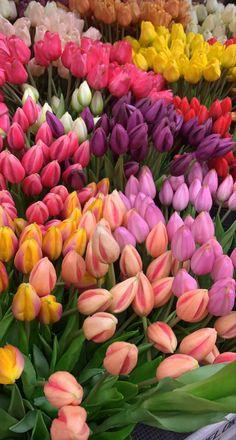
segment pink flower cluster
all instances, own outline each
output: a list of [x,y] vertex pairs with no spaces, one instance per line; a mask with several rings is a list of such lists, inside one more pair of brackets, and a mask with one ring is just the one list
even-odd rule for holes
[[29,61],[31,55],[30,50],[22,40],[15,35],[8,38],[0,33],[0,86],[2,86],[7,82],[14,84],[21,84],[27,81],[28,75],[25,66]]

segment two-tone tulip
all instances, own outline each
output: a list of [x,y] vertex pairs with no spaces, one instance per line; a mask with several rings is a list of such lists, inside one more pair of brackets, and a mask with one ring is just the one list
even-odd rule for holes
[[182,320],[188,322],[200,322],[203,318],[207,316],[208,312],[207,306],[209,301],[208,292],[206,289],[194,289],[196,290],[191,290],[184,293],[179,297],[176,306],[176,312],[178,317]]
[[194,369],[199,367],[199,365],[197,361],[194,357],[184,354],[174,354],[170,356],[163,360],[157,368],[156,372],[156,376],[158,381],[167,377],[177,378],[182,375]]
[[159,222],[156,226],[155,225],[149,233],[146,239],[146,248],[148,253],[154,258],[156,258],[163,254],[167,249],[168,241],[168,237],[166,227],[162,222]]
[[105,312],[97,312],[91,316],[87,317],[84,321],[82,329],[85,337],[87,340],[91,340],[96,343],[101,343],[106,341],[111,338],[114,334],[116,330],[116,326],[118,322],[117,318],[113,315],[109,313]]
[[128,308],[131,304],[135,297],[138,290],[138,279],[136,276],[127,279],[115,285],[110,291],[110,292],[112,296],[112,300],[110,305],[109,310],[114,313],[120,313]]
[[173,331],[169,325],[164,322],[158,321],[157,321],[148,326],[147,331],[147,335],[149,342],[153,344],[156,349],[164,353],[174,353],[175,350],[177,346],[177,339]]
[[140,256],[138,252],[134,246],[130,245],[126,245],[123,249],[121,253],[120,262],[120,269],[122,273],[126,278],[134,276],[139,272],[142,270],[142,261]]
[[79,297],[77,303],[77,308],[79,312],[85,315],[91,315],[98,312],[102,312],[106,311],[109,307],[111,303],[112,297],[111,293],[108,290],[100,288],[96,288],[98,289],[92,289],[84,291]]
[[236,311],[233,311],[228,314],[224,316],[219,317],[215,322],[214,326],[219,336],[225,339],[229,339],[234,338],[236,337]]
[[53,225],[48,228],[43,237],[43,241],[42,246],[43,254],[47,256],[49,259],[53,261],[58,259],[61,254],[62,250],[62,246],[63,244],[61,230],[60,232],[59,226],[53,226]]
[[19,350],[15,346],[11,345],[6,345],[0,348],[0,356],[1,360],[0,367],[0,383],[4,385],[10,384],[14,384],[16,380],[20,377],[23,371],[24,367],[24,360],[23,356]]
[[22,243],[19,248],[15,256],[14,261],[15,266],[17,270],[18,270],[22,273],[27,274],[32,270],[35,265],[42,257],[42,252],[41,248],[36,240],[32,239],[28,239]]
[[137,347],[133,344],[121,341],[122,342],[115,342],[111,344],[108,348],[103,362],[103,366],[106,370],[108,372],[113,375],[128,375],[135,367],[137,363],[138,359],[138,351]]
[[64,257],[62,262],[61,271],[62,278],[65,283],[69,285],[71,285],[71,284],[75,286],[80,282],[85,274],[86,268],[85,262],[81,255],[75,250],[70,250]]
[[12,307],[12,312],[14,316],[17,320],[24,321],[30,321],[34,320],[37,316],[40,310],[41,304],[40,299],[36,292],[36,291],[32,285],[28,283],[23,283],[19,285],[19,286],[13,298]]
[[114,262],[118,259],[120,252],[120,248],[118,244],[111,234],[106,228],[99,224],[98,224],[95,230],[91,239],[92,246],[92,250],[99,260],[103,263],[110,264]]
[[46,398],[51,405],[56,408],[61,408],[67,405],[73,405],[75,406],[80,405],[83,397],[83,389],[81,385],[77,381],[73,375],[66,371],[58,371],[49,376],[48,380],[44,386],[44,393]]
[[180,353],[190,355],[198,361],[200,361],[206,357],[212,350],[216,342],[217,334],[216,330],[213,328],[203,328],[194,332],[183,338],[183,339],[179,347]]
[[62,313],[62,305],[58,302],[57,301],[55,296],[53,295],[47,295],[40,298],[41,305],[39,313],[37,317],[37,318],[42,324],[46,324],[47,325],[52,324],[60,320]]
[[48,258],[44,257],[39,260],[34,266],[30,274],[29,281],[32,286],[33,286],[37,293],[41,297],[50,294],[54,288],[56,284],[57,279],[56,272],[54,266]]

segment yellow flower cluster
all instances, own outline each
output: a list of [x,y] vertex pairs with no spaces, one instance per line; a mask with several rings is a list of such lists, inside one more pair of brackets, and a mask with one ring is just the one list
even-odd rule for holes
[[133,61],[136,66],[143,70],[153,69],[157,73],[161,73],[168,82],[176,82],[182,77],[188,82],[192,84],[197,84],[203,77],[206,81],[213,82],[220,78],[224,69],[226,69],[227,77],[228,81],[236,81],[236,43],[227,47],[218,42],[212,45],[205,41],[201,34],[190,33],[186,34],[181,24],[173,24],[170,32],[166,27],[162,26],[154,27],[152,23],[144,20],[141,25],[141,32],[139,40],[129,36],[124,38],[131,43],[133,50]]

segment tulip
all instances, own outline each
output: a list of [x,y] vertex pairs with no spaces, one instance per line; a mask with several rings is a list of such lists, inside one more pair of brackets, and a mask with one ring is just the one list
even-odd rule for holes
[[179,186],[185,182],[185,180],[184,175],[177,176],[173,176],[171,175],[168,180],[174,192],[178,189]]
[[81,280],[85,274],[86,267],[85,264],[84,259],[75,251],[77,250],[70,250],[64,257],[62,262],[61,273],[63,281],[67,284],[77,285]]
[[[20,126],[24,133],[28,130],[29,126],[29,122],[23,110],[24,109],[18,108],[17,109],[12,119],[13,124],[14,123],[17,123],[17,126]],[[12,127],[11,128],[12,130]]]
[[142,269],[142,261],[140,256],[138,252],[134,246],[130,245],[126,245],[123,249],[121,253],[120,262],[120,269],[124,277],[128,278],[137,275]]
[[85,229],[83,228],[79,228],[69,236],[64,242],[62,252],[64,257],[70,250],[75,250],[78,254],[82,256],[85,252],[87,242],[87,238]]
[[170,217],[166,227],[169,241],[171,242],[173,237],[175,233],[180,227],[184,225],[184,223],[183,221],[177,212],[174,212]]
[[92,249],[94,253],[97,257],[102,263],[110,264],[114,262],[118,259],[120,253],[120,249],[118,244],[109,231],[101,225],[97,225],[92,237],[91,242],[92,240]]
[[78,91],[78,100],[80,104],[84,107],[85,107],[89,106],[92,98],[92,94],[88,84],[86,81],[83,81],[80,85]]
[[80,202],[76,191],[71,192],[73,193],[68,194],[68,195],[64,201],[64,203],[63,214],[64,218],[68,218],[71,215],[75,208],[81,208]]
[[236,353],[232,352],[226,352],[219,354],[215,359],[213,363],[213,364],[224,363],[236,361]]
[[49,295],[55,287],[57,278],[55,269],[53,265],[46,256],[37,262],[34,266],[30,274],[29,281],[32,286],[33,286],[37,293],[40,297],[42,296]]
[[189,191],[187,185],[184,183],[183,182],[177,189],[173,197],[173,202],[172,202],[174,210],[180,211],[184,210],[187,206],[189,201]]
[[51,188],[57,185],[59,181],[61,172],[60,166],[57,160],[53,160],[42,169],[41,174],[41,178],[43,186]]
[[112,130],[110,141],[110,145],[113,152],[118,155],[121,155],[126,153],[128,149],[129,139],[129,137],[126,130],[125,130],[121,124],[115,124]]
[[47,220],[49,216],[49,214],[47,206],[42,201],[38,201],[29,206],[26,211],[26,216],[27,220],[31,223],[35,222],[39,224],[44,224]]
[[14,384],[16,380],[20,377],[23,371],[24,367],[24,359],[20,351],[15,346],[11,345],[6,345],[0,348],[1,365],[0,366],[0,383],[4,385],[10,384]]
[[176,312],[178,317],[182,320],[188,322],[198,322],[202,320],[208,314],[207,307],[209,300],[208,295],[208,291],[205,289],[194,289],[196,290],[191,290],[184,293],[178,298],[176,305]]
[[197,195],[194,201],[194,206],[197,212],[206,211],[210,211],[210,210],[212,206],[212,198],[210,190],[208,186],[204,184],[197,194]]
[[160,380],[165,378],[166,377],[171,377],[175,379],[192,370],[199,367],[197,360],[195,359],[191,356],[183,354],[175,354],[168,357],[161,362],[157,368],[156,373],[157,380],[161,381]]
[[103,128],[101,127],[97,128],[96,128],[90,140],[90,149],[91,151],[95,156],[100,157],[104,155],[107,149],[107,145],[106,134]]
[[94,215],[97,222],[102,218],[103,207],[104,203],[104,198],[102,193],[98,194],[98,198],[91,197],[86,203],[84,206],[83,213],[88,212],[86,211],[91,211]]
[[77,406],[69,406],[61,407],[58,413],[58,417],[53,420],[50,430],[51,438],[53,440],[71,440],[75,438],[83,440],[88,440],[90,433],[88,425],[86,423],[86,412],[83,407]]
[[187,292],[191,290],[196,290],[198,287],[197,281],[191,276],[190,276],[186,270],[187,269],[181,268],[177,273],[174,279],[172,286],[172,290],[174,295],[178,297],[180,297],[186,292]]
[[8,262],[13,258],[16,252],[18,245],[18,241],[15,234],[14,233],[10,227],[6,226],[0,226],[0,260],[7,263]]
[[152,285],[150,283],[148,279],[144,274],[145,273],[141,272],[137,275],[138,281],[138,286],[137,291],[132,303],[132,307],[137,315],[140,316],[147,316],[152,310],[154,306],[154,297]]
[[234,306],[235,298],[235,283],[234,279],[230,278],[224,278],[219,280],[214,283],[209,291],[209,299],[208,310],[212,315],[217,316],[224,316],[231,312]]
[[208,274],[212,271],[215,260],[215,255],[213,247],[210,241],[208,241],[205,243],[199,248],[195,251],[191,259],[191,268],[195,275],[204,275]]
[[[46,121],[51,130],[52,134],[55,139],[62,137],[63,137],[65,130],[64,132],[64,127],[62,123],[59,118],[49,111],[47,111],[46,114]],[[53,145],[56,143],[54,142],[52,145]],[[51,151],[51,148],[50,149]]]
[[72,234],[76,230],[77,226],[75,221],[69,218],[61,222],[59,226],[58,227],[61,233],[63,242],[67,240]]
[[153,199],[155,198],[156,194],[156,189],[154,180],[152,174],[150,170],[147,166],[143,166],[139,175],[139,179],[138,177],[139,183],[139,187],[140,191]]
[[213,250],[215,257],[216,257],[223,254],[223,250],[221,245],[220,244],[216,239],[217,238],[212,238],[208,241],[209,243],[213,248]]
[[107,195],[104,202],[103,213],[103,218],[105,218],[109,223],[112,231],[121,225],[123,220],[123,217],[126,211],[125,205],[119,195],[118,191],[114,190],[111,194]]
[[60,196],[61,200],[64,202],[69,194],[67,188],[63,185],[59,185],[54,187],[50,190],[50,193],[56,194]]
[[0,153],[0,166],[1,172],[5,179],[11,183],[16,184],[18,184],[24,179],[25,175],[25,171],[21,163],[17,157],[16,157],[8,151],[6,150],[5,150]]
[[38,173],[42,167],[43,165],[43,153],[41,147],[37,145],[35,145],[29,149],[24,155],[21,162],[27,174],[31,174]]
[[137,293],[139,282],[138,284],[138,279],[135,275],[135,277],[131,277],[115,285],[110,291],[110,292],[112,296],[112,300],[110,305],[109,310],[114,313],[120,313],[128,308],[134,299]]
[[57,371],[50,376],[48,380],[44,386],[44,393],[46,398],[52,406],[59,409],[67,405],[73,405],[75,406],[80,405],[83,397],[83,390],[82,386],[78,383],[73,375],[66,371]]
[[42,232],[38,224],[37,223],[33,223],[31,224],[26,226],[20,235],[19,241],[19,245],[22,245],[23,242],[29,239],[33,239],[37,241],[40,247],[42,246]]
[[226,255],[220,255],[215,259],[214,264],[211,273],[211,277],[214,281],[215,282],[224,278],[233,278],[233,274],[234,270],[233,264],[230,258]]
[[231,175],[228,175],[219,186],[217,191],[216,196],[219,202],[222,203],[223,203],[228,200],[232,192],[233,188],[233,179]]
[[28,96],[23,105],[22,109],[27,118],[29,125],[33,125],[37,121],[38,115],[38,108],[34,100],[29,96]]
[[108,309],[111,303],[112,297],[111,293],[107,290],[105,289],[99,288],[97,289],[92,289],[84,291],[79,297],[77,303],[77,308],[79,312],[85,315],[91,315],[98,312],[103,312]]
[[233,264],[234,268],[236,268],[236,247],[232,252],[230,256],[231,260]]
[[40,194],[42,192],[43,188],[40,176],[37,174],[33,174],[29,176],[28,176],[23,180],[22,185],[23,192],[28,196],[36,196]]
[[14,121],[8,131],[7,136],[7,141],[11,149],[16,151],[20,150],[25,147],[25,142],[24,133],[21,127],[18,123],[15,122]]
[[150,203],[146,210],[144,220],[145,218],[145,222],[147,223],[150,230],[159,222],[161,222],[165,224],[165,220],[163,215],[160,209],[153,203],[151,205]]
[[25,241],[24,241],[20,247],[19,248],[15,256],[14,262],[16,269],[22,273],[27,274],[32,270],[35,265],[42,257],[42,252],[40,247],[37,241],[33,239],[29,239]]
[[147,277],[151,283],[152,283],[163,278],[168,277],[170,273],[172,261],[172,255],[171,251],[167,251],[152,261],[149,265],[146,273]]
[[208,212],[201,212],[196,218],[193,223],[191,229],[194,238],[196,243],[203,244],[206,242],[211,238],[214,236],[215,232],[214,224]]
[[105,264],[101,262],[100,261],[94,254],[92,250],[92,246],[91,241],[90,241],[87,246],[85,261],[86,265],[86,268],[89,273],[96,278],[101,278],[106,275],[107,271],[108,273],[109,265]]
[[123,250],[126,245],[131,245],[134,247],[136,246],[136,242],[135,238],[125,227],[121,226],[121,227],[116,228],[114,232],[113,231],[113,235],[115,239],[119,245],[121,251]]
[[172,286],[174,278],[172,277],[163,277],[162,279],[156,280],[152,282],[152,286],[154,295],[154,305],[155,309],[160,307],[168,302],[172,295]]
[[219,318],[215,321],[214,327],[220,337],[224,339],[231,339],[236,337],[236,311],[233,311],[228,314]]
[[111,338],[114,334],[116,330],[116,326],[118,322],[117,318],[113,315],[109,313],[103,312],[98,312],[85,319],[82,327],[84,335],[87,340],[91,340],[96,343],[101,343],[106,341]]
[[43,324],[47,325],[52,324],[60,320],[61,319],[62,311],[62,305],[56,301],[56,297],[52,295],[46,295],[40,299],[41,301],[41,305],[39,313],[37,317],[38,320]]
[[165,206],[169,206],[172,204],[173,196],[173,190],[169,182],[170,181],[166,179],[163,183],[163,184],[159,193],[159,197],[161,204]]
[[144,242],[147,237],[149,230],[147,223],[143,219],[138,213],[135,209],[133,209],[129,216],[127,226],[129,231],[135,238],[138,243],[140,243]]
[[152,201],[151,197],[141,192],[136,196],[131,196],[132,205],[136,210],[139,214],[140,216],[144,218],[147,210],[149,206],[150,205],[154,206],[153,199]]
[[52,226],[47,229],[47,230],[43,237],[43,242],[42,246],[43,254],[47,256],[49,259],[53,261],[58,259],[61,254],[62,250],[62,235],[60,229],[56,226]]
[[138,351],[137,347],[133,344],[121,341],[122,342],[115,342],[111,344],[108,348],[103,362],[103,366],[107,372],[115,376],[118,375],[128,375],[135,367],[137,363],[138,359]]
[[53,138],[51,130],[49,126],[46,122],[43,122],[41,126],[39,128],[37,132],[35,140],[37,144],[40,139],[44,144],[46,144],[47,146],[51,145]]
[[193,236],[190,230],[185,226],[181,226],[175,233],[172,239],[171,243],[171,247],[172,253],[174,257],[175,258],[180,261],[185,261],[192,257],[194,253],[195,249],[195,244]]
[[140,190],[139,186],[139,182],[137,178],[135,176],[131,175],[127,182],[125,189],[125,194],[128,199],[131,195],[136,195],[138,194]]
[[199,192],[201,189],[201,183],[198,179],[194,179],[191,183],[189,187],[189,199],[192,204],[194,204],[195,201]]
[[19,285],[19,286],[13,298],[12,307],[12,312],[14,316],[17,320],[24,321],[31,321],[35,319],[38,314],[40,310],[41,305],[40,300],[34,288],[31,284],[27,283],[23,283]]
[[169,325],[164,322],[158,321],[157,321],[148,326],[147,331],[147,335],[149,342],[153,344],[156,349],[164,353],[174,353],[175,350],[177,346],[177,340],[175,335],[173,331]]
[[214,346],[216,342],[217,334],[215,329],[211,328],[203,328],[194,332],[183,338],[183,339],[179,347],[180,353],[188,355],[194,357],[198,361],[200,361],[206,357],[210,353]]
[[94,115],[96,116],[101,114],[103,110],[103,100],[102,95],[100,91],[95,91],[95,93],[93,95],[92,100],[90,106],[91,109]]
[[0,294],[7,290],[8,288],[8,274],[6,269],[3,263],[0,260]]
[[148,253],[154,258],[158,257],[164,253],[167,249],[168,241],[167,230],[165,226],[162,222],[160,222],[155,226],[154,226],[148,235],[146,239],[146,248]]
[[211,194],[215,194],[217,190],[218,186],[218,177],[215,169],[211,169],[205,176],[203,180],[203,185],[207,185],[209,187]]
[[199,162],[195,162],[191,167],[191,168],[188,174],[188,183],[190,184],[194,181],[192,180],[198,179],[200,182],[201,183],[203,179],[203,175],[202,168]]

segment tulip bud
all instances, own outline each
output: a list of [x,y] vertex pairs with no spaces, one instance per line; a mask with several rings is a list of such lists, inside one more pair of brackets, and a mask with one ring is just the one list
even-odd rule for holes
[[1,172],[5,179],[11,183],[15,184],[19,184],[24,178],[25,176],[25,171],[19,159],[9,152],[10,151],[5,150],[0,153],[0,160]]
[[80,85],[78,91],[78,100],[82,107],[86,107],[90,105],[92,97],[92,94],[88,84],[86,81],[83,81]]
[[171,242],[173,237],[175,233],[180,227],[184,225],[184,223],[182,219],[177,212],[174,212],[169,219],[169,220],[166,227],[169,241]]
[[236,268],[236,247],[232,252],[230,256],[231,260],[233,264],[234,268]]
[[233,274],[234,270],[233,264],[230,258],[226,255],[220,255],[215,259],[211,273],[211,277],[214,281],[215,282],[224,278],[233,278]]
[[231,312],[234,306],[235,298],[235,280],[231,278],[224,278],[219,280],[214,283],[209,291],[209,299],[208,310],[212,315],[217,316],[224,316]]
[[125,193],[126,197],[130,198],[131,195],[136,195],[138,194],[140,190],[139,186],[139,182],[137,178],[136,177],[132,175],[128,180],[125,189]]
[[39,297],[49,295],[55,287],[57,278],[55,269],[53,265],[46,256],[37,262],[34,266],[30,274],[29,281],[36,291]]
[[180,211],[184,210],[187,206],[189,202],[189,191],[187,185],[184,183],[177,188],[177,189],[173,197],[173,203],[172,201],[173,207],[176,211]]
[[154,226],[148,235],[146,241],[146,248],[148,253],[154,258],[158,257],[164,253],[167,249],[168,242],[168,238],[167,231],[165,225],[161,222],[160,222],[155,226]]
[[40,299],[41,301],[41,307],[38,315],[37,318],[41,323],[47,325],[52,324],[59,321],[61,319],[62,311],[62,305],[56,301],[56,297],[52,295],[46,295]]
[[208,274],[212,271],[215,259],[215,256],[213,247],[210,241],[208,241],[205,243],[199,248],[195,251],[191,259],[191,268],[195,275],[204,275]]
[[112,231],[117,227],[121,225],[123,220],[123,217],[126,210],[125,206],[119,195],[118,191],[115,190],[110,194],[105,197],[104,205],[103,210],[103,218],[105,218],[109,223]]
[[67,238],[71,236],[74,231],[75,233],[76,227],[76,222],[73,220],[69,218],[61,222],[59,226],[58,226],[61,233],[63,242],[65,242]]
[[132,307],[137,315],[140,316],[147,316],[152,310],[154,306],[154,294],[152,286],[149,281],[147,277],[145,276],[143,272],[139,272],[137,276],[138,282],[138,286],[137,291],[132,303]]
[[29,122],[23,110],[24,109],[18,108],[17,109],[12,119],[13,124],[14,123],[16,123],[20,126],[24,133],[28,130],[29,126]]
[[112,298],[111,304],[109,308],[109,310],[113,312],[114,313],[120,313],[128,308],[134,299],[137,293],[138,289],[138,279],[137,276],[126,279],[126,280],[115,285],[110,291]]
[[37,223],[33,223],[26,226],[20,235],[19,241],[19,245],[21,246],[23,242],[29,239],[33,239],[37,241],[40,247],[42,246],[42,232],[38,224]]
[[126,278],[135,276],[139,272],[142,270],[142,261],[140,256],[138,252],[134,246],[130,245],[126,245],[123,249],[121,253],[120,262],[120,269],[122,273]]
[[214,236],[215,232],[214,224],[208,212],[201,212],[196,218],[193,223],[191,229],[194,238],[196,243],[203,244],[206,242],[211,238]]
[[138,243],[140,243],[144,242],[147,237],[149,230],[147,223],[143,219],[134,208],[129,216],[127,228],[132,234],[135,238]]
[[176,306],[176,312],[178,317],[182,320],[188,322],[198,322],[207,316],[208,311],[207,310],[207,306],[209,301],[208,292],[206,289],[194,289],[196,290],[191,290],[184,293],[179,297]]
[[222,353],[217,356],[214,361],[213,364],[224,363],[236,361],[236,353],[232,352],[224,352],[226,353]]
[[183,338],[183,339],[179,347],[180,353],[188,355],[194,357],[198,361],[200,361],[206,357],[210,353],[214,346],[216,342],[217,334],[216,330],[212,328],[203,328],[194,332]]
[[201,183],[198,179],[194,179],[191,183],[189,187],[189,199],[192,204],[194,204],[194,203],[201,188]]
[[161,381],[160,380],[165,378],[166,377],[178,378],[180,376],[194,369],[199,367],[198,362],[191,356],[183,354],[175,354],[168,357],[161,362],[157,368],[156,373],[157,380]]
[[153,344],[156,349],[164,353],[174,353],[175,350],[177,346],[177,340],[175,335],[173,331],[170,326],[165,323],[165,322],[158,321],[148,326],[147,331],[147,335],[149,342]]
[[173,190],[169,182],[170,181],[166,179],[163,183],[163,184],[159,193],[159,197],[161,204],[165,206],[169,206],[172,204],[173,196]]
[[180,269],[177,273],[174,279],[172,286],[172,290],[175,296],[179,297],[185,293],[186,292],[197,289],[198,287],[197,281],[191,276],[190,276],[186,270],[187,269]]
[[86,264],[86,268],[89,273],[94,277],[97,278],[101,278],[106,275],[107,271],[108,273],[109,265],[105,264],[99,261],[99,260],[94,254],[92,250],[92,246],[91,241],[87,244],[86,255],[85,260]]
[[172,239],[171,243],[171,247],[172,253],[174,257],[175,258],[180,261],[185,261],[192,257],[194,253],[195,249],[195,244],[193,236],[190,230],[185,226],[181,226],[175,233]]
[[82,256],[84,254],[86,247],[87,242],[87,238],[85,229],[81,228],[79,228],[69,236],[65,241],[63,245],[63,256],[65,256],[69,251],[74,250],[80,255]]
[[18,245],[18,241],[14,233],[10,227],[6,226],[0,226],[0,260],[7,263],[8,262],[13,258],[16,252]]
[[233,188],[233,179],[231,175],[228,175],[219,186],[217,192],[216,196],[219,202],[222,203],[223,203],[228,200],[232,192]]
[[42,257],[42,252],[40,247],[37,241],[33,239],[28,239],[21,244],[15,256],[14,262],[16,269],[22,273],[27,274],[32,270],[35,265]]
[[77,307],[79,312],[85,315],[89,315],[93,314],[97,312],[103,312],[109,308],[112,299],[112,295],[111,294],[108,290],[99,288],[95,289],[87,290],[80,295],[77,303]]
[[83,397],[83,389],[79,383],[76,380],[73,375],[68,372],[64,371],[58,371],[50,376],[47,382],[44,386],[44,393],[46,398],[53,407],[57,408],[61,408],[67,405],[80,405]]
[[35,140],[37,144],[40,140],[47,146],[51,145],[53,139],[52,132],[49,126],[45,121],[39,128],[37,132]]
[[11,384],[15,383],[16,379],[19,379],[23,371],[24,367],[24,359],[20,351],[15,347],[11,345],[6,345],[0,348],[1,365],[0,368],[0,383],[4,385]]
[[233,311],[228,314],[219,318],[215,321],[214,327],[220,337],[224,339],[231,339],[236,337],[236,311]]
[[144,219],[148,226],[150,231],[158,222],[161,222],[165,224],[165,220],[161,211],[154,203],[150,204],[149,204],[145,212],[145,216]]
[[123,250],[126,245],[132,245],[134,248],[136,245],[136,241],[134,237],[126,228],[121,226],[114,230],[113,235],[115,239],[119,245],[121,251]]
[[71,284],[76,286],[82,279],[85,274],[86,268],[84,260],[75,250],[70,250],[65,256],[63,259],[61,269],[61,275],[63,280],[66,284],[71,285]]
[[120,249],[118,244],[111,234],[107,229],[98,224],[94,232],[91,240],[92,244],[92,249],[95,254],[99,260],[103,263],[110,264],[114,262],[118,259],[120,253]]
[[47,207],[43,202],[39,201],[38,201],[29,206],[26,211],[26,216],[27,220],[31,223],[35,222],[39,224],[44,224],[47,220],[49,216],[48,208]]
[[60,409],[58,413],[58,417],[53,420],[50,431],[51,437],[52,440],[58,440],[60,436],[62,440],[66,440],[74,438],[78,438],[82,440],[86,440],[89,438],[90,432],[88,425],[86,423],[86,416],[87,416],[86,412],[83,407],[78,406],[74,406],[68,405],[70,406],[64,406]]
[[137,347],[133,344],[120,341],[122,342],[115,342],[111,344],[108,348],[103,362],[103,366],[106,370],[108,372],[113,375],[128,375],[135,367],[137,363],[138,359],[138,351]]
[[92,113],[96,116],[101,114],[103,110],[103,106],[104,107],[102,95],[100,91],[95,91],[95,93],[93,95],[92,100],[90,106]]
[[192,180],[198,179],[200,182],[201,183],[203,179],[203,176],[202,167],[199,162],[195,162],[191,167],[191,168],[188,174],[188,181],[189,185],[194,181]]
[[50,191],[50,193],[56,194],[60,196],[61,200],[64,202],[69,194],[67,189],[66,187],[62,185],[60,185],[53,187]]
[[171,251],[167,251],[152,261],[149,265],[146,273],[149,280],[152,284],[155,280],[156,281],[169,276],[171,268],[172,260],[172,255]]
[[172,295],[172,286],[174,278],[172,277],[164,277],[164,278],[157,280],[153,281],[152,284],[153,291],[154,295],[154,308],[158,308],[162,306],[168,302]]
[[96,343],[101,343],[106,341],[111,338],[114,334],[116,330],[116,326],[118,322],[117,318],[113,315],[109,313],[103,312],[98,312],[87,318],[85,320],[83,324],[83,331],[84,335],[87,340],[91,340]]
[[[37,102],[39,98],[39,93],[37,89],[31,85],[27,83],[26,83],[22,85],[22,88],[24,92],[22,100],[23,104],[24,104],[28,97],[29,95],[35,103],[36,102]],[[24,98],[25,96],[25,100]]]
[[47,229],[47,230],[43,237],[43,242],[42,246],[43,254],[47,256],[49,259],[53,261],[58,259],[61,254],[62,250],[62,235],[58,226],[52,226]]
[[31,284],[27,283],[23,283],[19,285],[19,286],[13,298],[12,307],[12,312],[14,316],[17,320],[24,321],[31,321],[35,319],[38,314],[40,310],[41,305],[40,300],[34,288]]
[[206,175],[204,178],[203,182],[203,186],[207,185],[209,188],[212,195],[213,193],[213,196],[216,192],[218,187],[218,177],[215,169],[211,169]]
[[139,191],[154,199],[156,195],[156,189],[154,180],[152,174],[150,170],[147,166],[143,166],[139,175],[139,179],[138,177],[139,183]]
[[16,151],[20,150],[25,147],[25,142],[24,133],[21,127],[18,123],[15,122],[14,121],[8,131],[7,136],[7,141],[11,149]]
[[6,269],[3,263],[0,260],[0,294],[7,290],[8,288],[8,274]]
[[84,121],[81,117],[79,117],[73,122],[72,129],[76,134],[78,138],[79,143],[81,143],[85,141],[87,139],[88,135],[87,129],[86,125]]
[[212,198],[210,190],[208,186],[207,185],[203,185],[202,187],[197,194],[197,195],[194,201],[194,205],[197,212],[206,211],[210,211],[210,210],[212,206]]

